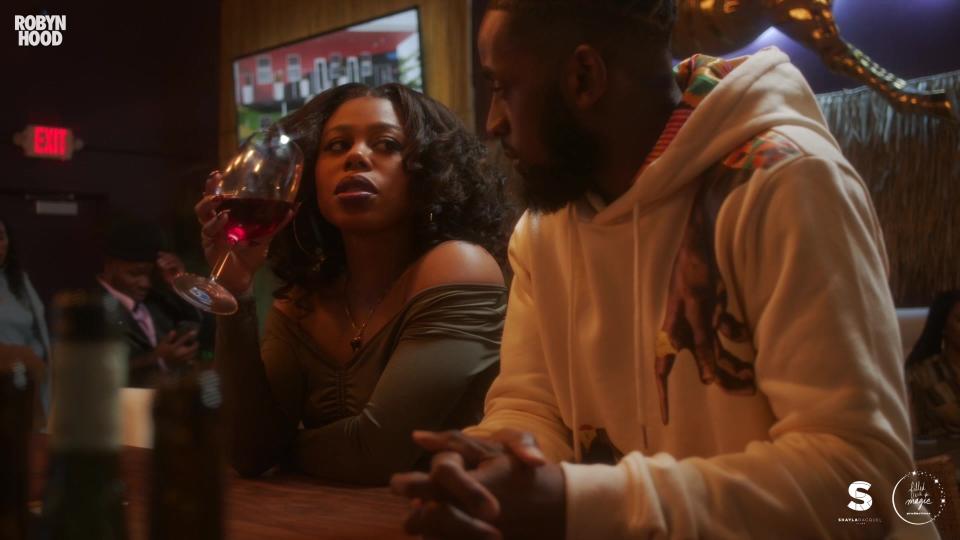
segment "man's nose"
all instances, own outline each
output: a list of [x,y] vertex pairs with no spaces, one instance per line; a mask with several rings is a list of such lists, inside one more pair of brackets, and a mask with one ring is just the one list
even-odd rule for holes
[[489,136],[496,138],[501,138],[508,134],[510,126],[507,116],[500,100],[494,95],[491,102],[486,121],[486,130]]

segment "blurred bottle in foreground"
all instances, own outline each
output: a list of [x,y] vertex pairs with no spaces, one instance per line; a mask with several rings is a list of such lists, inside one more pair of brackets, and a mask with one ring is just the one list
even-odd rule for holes
[[58,294],[54,300],[55,318],[55,339],[52,358],[53,379],[49,447],[50,454],[40,538],[52,540],[117,540],[127,538],[123,501],[123,486],[120,475],[119,451],[121,442],[119,390],[125,384],[127,348],[113,324],[118,306],[115,299],[91,292],[72,291]]
[[33,414],[34,390],[34,383],[24,362],[13,358],[0,358],[0,539],[21,540],[27,538],[28,518],[27,502],[29,477],[28,472],[28,449]]
[[179,376],[170,376],[159,381],[154,406],[154,441],[150,525],[150,540],[217,540],[223,538],[223,465],[217,417],[221,401],[218,376],[210,369]]

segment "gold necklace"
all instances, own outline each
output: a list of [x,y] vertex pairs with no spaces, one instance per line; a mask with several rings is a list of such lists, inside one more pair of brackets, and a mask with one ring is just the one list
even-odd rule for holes
[[356,333],[350,341],[351,349],[355,355],[362,346],[362,336],[375,311],[392,287],[396,281],[396,277],[382,292],[367,314],[366,318],[359,326],[354,322],[354,318],[350,309],[349,304],[348,291],[349,275],[346,275],[344,285],[344,305],[345,313],[353,329]]

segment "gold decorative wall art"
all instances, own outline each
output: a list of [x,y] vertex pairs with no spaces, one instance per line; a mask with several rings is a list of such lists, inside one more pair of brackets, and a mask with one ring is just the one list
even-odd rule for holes
[[695,53],[724,54],[747,45],[770,27],[775,27],[786,35],[816,52],[830,69],[853,78],[882,95],[896,110],[907,113],[919,113],[959,121],[957,98],[942,90],[923,91],[884,69],[862,52],[842,38],[833,16],[833,0],[676,0],[678,16],[673,36],[673,52],[676,57],[685,57]]

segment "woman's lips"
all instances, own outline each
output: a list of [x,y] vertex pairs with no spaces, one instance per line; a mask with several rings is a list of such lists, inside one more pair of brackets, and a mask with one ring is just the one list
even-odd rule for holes
[[374,183],[362,175],[353,175],[343,179],[337,183],[334,192],[334,196],[338,199],[345,202],[357,202],[371,199],[378,194],[378,189]]

